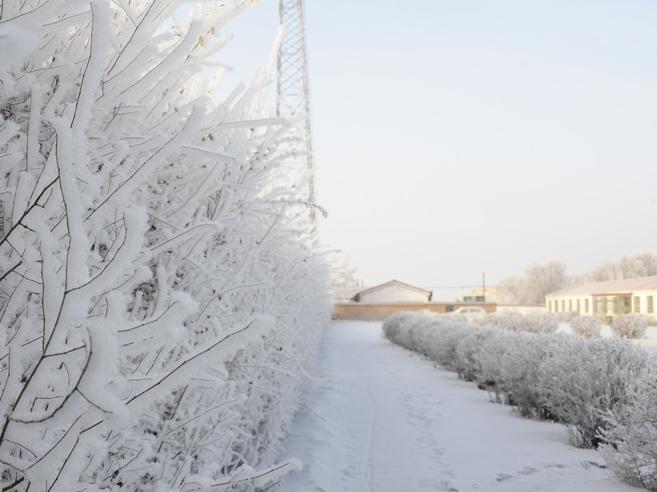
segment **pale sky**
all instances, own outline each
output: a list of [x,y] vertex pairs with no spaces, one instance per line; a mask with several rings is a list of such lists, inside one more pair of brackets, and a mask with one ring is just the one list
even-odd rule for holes
[[[331,215],[320,225],[324,240],[348,255],[367,285],[397,278],[420,286],[477,285],[484,270],[491,283],[520,272],[528,263],[562,260],[573,274],[630,253],[657,249],[657,3],[653,0],[306,0],[308,46],[318,199]],[[240,68],[226,78],[227,86],[249,76],[265,62],[277,23],[277,0],[263,0],[229,26],[236,37],[222,59]]]

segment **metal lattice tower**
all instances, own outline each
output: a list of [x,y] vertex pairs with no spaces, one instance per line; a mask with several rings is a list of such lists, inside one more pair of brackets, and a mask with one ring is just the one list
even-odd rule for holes
[[286,149],[294,165],[305,174],[302,187],[303,199],[309,201],[311,221],[315,222],[315,171],[313,159],[310,113],[308,75],[305,36],[304,0],[279,0],[279,14],[280,22],[285,29],[278,53],[277,67],[278,71],[277,84],[277,116],[289,119],[294,122],[286,137],[285,142]]

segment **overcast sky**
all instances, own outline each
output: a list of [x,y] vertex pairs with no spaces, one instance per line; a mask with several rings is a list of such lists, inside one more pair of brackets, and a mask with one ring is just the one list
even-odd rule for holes
[[[657,4],[652,0],[357,0],[306,0],[307,34],[319,202],[329,210],[330,217],[320,225],[324,240],[348,254],[367,285],[395,278],[423,286],[478,284],[483,270],[492,283],[521,271],[528,263],[562,260],[573,274],[626,254],[657,249]],[[265,61],[277,25],[277,0],[263,0],[230,26],[236,37],[223,58],[240,68],[226,79],[227,86],[249,75]]]

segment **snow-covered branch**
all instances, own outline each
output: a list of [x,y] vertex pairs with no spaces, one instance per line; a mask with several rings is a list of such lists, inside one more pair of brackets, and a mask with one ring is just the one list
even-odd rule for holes
[[0,3],[0,45],[21,47],[0,62],[0,204],[4,213],[0,241],[0,429],[0,486],[5,490],[53,491],[157,488],[188,491],[194,482],[219,485],[237,477],[244,488],[265,483],[294,466],[279,463],[276,444],[297,402],[304,363],[311,355],[329,311],[326,270],[301,199],[289,195],[299,177],[282,171],[277,144],[289,124],[261,110],[255,102],[269,80],[261,76],[246,90],[240,88],[223,103],[215,104],[203,80],[208,70],[224,68],[211,60],[230,37],[223,30],[224,23],[247,7],[248,2],[203,2],[203,8],[189,8],[185,0],[6,0]]

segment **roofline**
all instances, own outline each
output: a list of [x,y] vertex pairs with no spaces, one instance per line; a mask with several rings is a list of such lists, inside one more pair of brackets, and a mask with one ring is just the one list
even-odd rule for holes
[[549,293],[545,295],[546,297],[563,296],[593,296],[616,295],[631,295],[634,293],[648,291],[657,291],[657,288],[636,288],[638,289],[601,292],[581,292],[579,293],[575,292],[571,293],[567,291],[560,291]]
[[363,290],[355,293],[353,297],[359,296],[380,290],[388,286],[397,284],[424,294],[431,295],[432,291],[420,288],[404,282],[394,279],[389,281]]
[[[632,291],[630,292],[613,292],[595,293],[591,294],[592,297],[605,296],[630,296],[637,291]],[[636,290],[638,291],[639,289]]]
[[[592,296],[615,295],[630,295],[633,293],[647,291],[657,291],[657,275],[650,276],[638,277],[592,282],[588,282],[578,285],[568,287],[546,294],[546,297],[565,296]],[[614,290],[612,285],[624,282],[639,282],[653,280],[656,282],[655,286],[638,285],[635,289],[630,285],[625,284],[619,286],[618,290]]]

